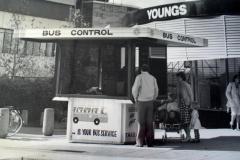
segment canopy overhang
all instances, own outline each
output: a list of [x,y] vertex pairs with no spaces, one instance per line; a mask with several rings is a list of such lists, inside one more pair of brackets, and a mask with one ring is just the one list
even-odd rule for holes
[[61,28],[39,29],[31,29],[19,30],[14,33],[14,37],[26,40],[38,40],[42,41],[57,40],[91,40],[126,39],[137,39],[142,38],[150,40],[156,44],[168,46],[173,47],[203,47],[208,45],[207,39],[181,34],[167,31],[150,28],[136,27],[129,28],[123,27],[121,28]]

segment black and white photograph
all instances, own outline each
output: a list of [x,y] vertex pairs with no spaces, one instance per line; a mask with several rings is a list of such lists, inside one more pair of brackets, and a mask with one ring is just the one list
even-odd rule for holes
[[0,160],[157,160],[240,160],[240,0],[0,0]]

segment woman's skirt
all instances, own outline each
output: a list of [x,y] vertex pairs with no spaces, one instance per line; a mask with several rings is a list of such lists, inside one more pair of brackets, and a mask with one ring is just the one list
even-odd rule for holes
[[181,99],[180,108],[180,118],[182,126],[182,127],[186,128],[184,127],[188,127],[190,126],[191,116],[191,110],[190,105],[186,105],[183,99]]

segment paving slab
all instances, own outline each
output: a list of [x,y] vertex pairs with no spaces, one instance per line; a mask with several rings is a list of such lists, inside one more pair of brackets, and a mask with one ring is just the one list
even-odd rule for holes
[[[178,134],[169,134],[169,140],[164,144],[159,144],[151,148],[146,147],[138,148],[133,145],[123,145],[101,144],[75,143],[69,143],[67,140],[65,135],[55,135],[47,137],[40,134],[36,134],[36,129],[33,129],[35,134],[31,134],[29,128],[27,133],[21,133],[15,136],[4,139],[0,139],[0,159],[10,160],[8,159],[43,160],[73,160],[77,159],[86,160],[109,160],[113,159],[132,160],[141,160],[145,159],[152,160],[203,160],[240,160],[240,131],[225,129],[204,129],[200,131],[202,138],[200,144],[182,143],[178,138]],[[162,130],[156,130],[156,134],[162,134]]]

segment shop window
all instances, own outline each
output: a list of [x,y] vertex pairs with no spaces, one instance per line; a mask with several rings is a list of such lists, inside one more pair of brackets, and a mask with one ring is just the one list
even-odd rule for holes
[[[50,57],[54,57],[56,53],[56,47],[55,43],[51,43],[37,42],[28,41],[24,41],[23,49],[24,47],[23,51],[20,52],[21,54],[26,55],[43,56]],[[18,49],[21,50],[21,48]]]
[[4,42],[3,38],[4,40],[4,34],[3,31],[2,33],[0,29],[0,52],[3,52],[3,40]]
[[226,84],[226,67],[225,60],[223,59],[217,59],[213,60],[205,60],[197,61],[198,67],[198,75],[199,75],[198,79],[198,83],[199,93],[198,92],[199,99],[201,106],[201,108],[212,109],[217,110],[225,108],[226,100],[225,94]]
[[33,53],[33,42],[31,42],[27,41],[25,47],[25,54],[28,55],[32,55]]
[[4,37],[3,50],[2,48],[3,52],[4,53],[10,53],[11,51],[12,36],[12,33],[6,32],[4,33]]
[[45,43],[41,43],[40,46],[39,51],[39,55],[44,56],[45,56],[46,45],[48,44]]
[[33,54],[37,56],[41,55],[40,48],[41,43],[37,42],[35,42],[33,43],[33,47],[32,54]]
[[0,29],[0,52],[3,53],[9,53],[11,52],[12,38],[13,31],[8,29]]

